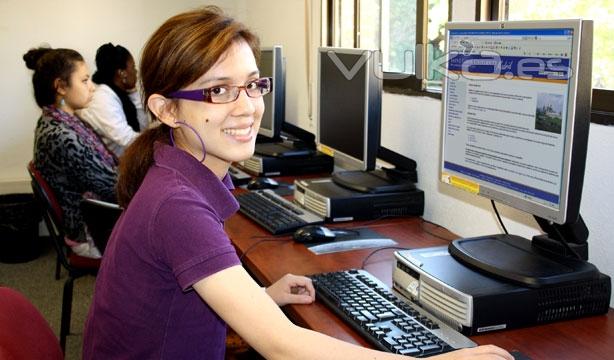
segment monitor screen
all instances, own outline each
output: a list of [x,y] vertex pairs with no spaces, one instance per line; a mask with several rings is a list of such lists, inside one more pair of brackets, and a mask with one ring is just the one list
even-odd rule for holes
[[259,134],[268,138],[275,139],[279,138],[282,123],[285,116],[285,71],[283,55],[281,46],[276,46],[272,47],[262,47],[259,66],[260,77],[273,77],[273,90],[271,94],[263,97],[265,105],[265,110],[260,124]]
[[441,181],[506,204],[539,217],[561,224],[576,220],[579,210],[590,115],[590,70],[591,54],[589,40],[581,50],[582,25],[579,21],[451,23],[446,28],[447,66],[442,99],[443,111]]
[[379,139],[381,107],[381,80],[375,77],[372,52],[360,49],[320,48],[318,60],[319,66],[318,107],[318,139],[320,150],[334,157],[336,165],[347,170],[372,170],[375,165],[375,160]]

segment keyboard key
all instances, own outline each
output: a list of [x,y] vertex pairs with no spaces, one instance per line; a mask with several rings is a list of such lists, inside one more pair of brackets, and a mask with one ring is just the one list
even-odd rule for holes
[[420,354],[420,350],[416,348],[407,348],[400,351],[399,350],[399,354],[407,356],[416,356]]

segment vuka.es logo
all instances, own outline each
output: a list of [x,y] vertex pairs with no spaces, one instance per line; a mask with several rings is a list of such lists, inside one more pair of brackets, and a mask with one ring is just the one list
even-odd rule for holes
[[[516,77],[526,80],[533,79],[536,74],[542,75],[547,79],[564,80],[571,79],[573,72],[571,67],[563,63],[563,59],[557,58],[546,59],[540,58],[523,58],[517,62],[515,75],[512,68],[513,63],[509,61],[503,61],[501,55],[494,51],[486,50],[474,51],[473,43],[461,41],[461,48],[456,51],[445,53],[433,58],[429,64],[428,81],[436,77],[446,77],[452,80],[458,80],[462,77],[476,81],[490,81],[500,79],[512,79]],[[383,57],[380,51],[365,50],[354,64],[349,68],[344,64],[335,52],[328,50],[327,55],[347,80],[351,80],[372,56],[380,56],[374,58],[374,65]],[[381,68],[374,66],[374,76],[380,79],[387,80],[403,79],[414,75],[417,79],[423,79],[422,75],[418,73],[413,74],[409,72],[383,72]],[[405,66],[412,61],[414,52],[410,51],[404,51]],[[454,71],[447,71],[448,64],[454,64],[460,70]],[[475,75],[474,67],[481,67],[479,74]],[[468,57],[473,53],[477,56],[474,58]],[[416,54],[422,46],[418,44]]]
[[[373,69],[375,77],[380,79],[393,80],[401,79],[413,76],[413,70],[414,52],[408,50],[403,53],[404,54],[403,58],[405,71],[397,72],[383,72],[381,66],[375,64],[381,64],[384,55],[378,50],[363,50],[355,63],[349,68],[342,62],[337,53],[332,50],[326,52],[328,56],[337,68],[347,80],[351,80],[357,74],[361,67],[365,65],[369,59],[373,58]],[[416,47],[422,47],[419,43]]]
[[351,80],[358,72],[362,66],[366,63],[371,56],[372,55],[370,51],[364,51],[363,53],[352,67],[351,69],[348,69],[344,63],[340,60],[337,54],[333,51],[328,51],[327,54],[328,56],[347,80]]

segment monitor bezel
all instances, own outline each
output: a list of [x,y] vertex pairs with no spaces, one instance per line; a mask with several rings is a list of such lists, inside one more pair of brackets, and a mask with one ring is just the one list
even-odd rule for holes
[[[320,150],[333,156],[334,160],[335,166],[345,170],[354,170],[369,171],[375,168],[377,152],[380,141],[382,85],[382,80],[376,76],[374,50],[369,49],[330,47],[319,47],[317,61],[318,61],[317,110],[318,117],[317,138],[318,146]],[[320,124],[322,120],[321,111],[321,98],[322,78],[321,74],[322,62],[322,57],[331,51],[338,54],[356,55],[367,56],[366,61],[362,66],[366,67],[368,71],[364,71],[365,92],[363,97],[364,107],[363,129],[364,133],[363,146],[363,154],[362,159],[358,159],[337,149],[337,148],[321,142],[321,128]]]
[[[445,34],[446,44],[445,53],[446,58],[445,65],[448,61],[448,47],[450,30],[530,29],[573,29],[571,63],[573,74],[570,80],[567,109],[567,119],[565,131],[566,138],[563,157],[562,182],[562,189],[560,193],[560,205],[558,210],[503,192],[491,187],[486,183],[480,182],[478,194],[485,197],[558,224],[573,223],[578,219],[579,214],[586,155],[590,117],[592,44],[592,23],[580,20],[549,20],[545,21],[520,21],[468,22],[447,23]],[[444,76],[442,87],[442,124],[440,158],[440,182],[450,185],[443,179],[444,170],[444,158],[446,119],[447,87],[448,77]]]
[[283,53],[283,47],[280,45],[275,45],[273,46],[265,46],[260,48],[260,53],[267,51],[272,52],[272,66],[273,90],[268,96],[272,96],[271,103],[271,112],[272,116],[271,123],[271,128],[262,127],[262,121],[257,133],[268,138],[275,139],[280,138],[281,129],[285,116],[285,68]]

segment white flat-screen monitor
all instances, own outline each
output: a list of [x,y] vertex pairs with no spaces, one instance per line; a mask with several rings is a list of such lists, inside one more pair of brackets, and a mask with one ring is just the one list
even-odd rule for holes
[[464,263],[489,274],[532,287],[596,278],[600,274],[594,266],[584,261],[588,255],[586,243],[588,231],[579,214],[589,130],[591,98],[592,22],[579,20],[542,21],[447,23],[446,31],[445,73],[442,98],[442,143],[440,180],[444,183],[510,206],[535,216],[538,223],[547,234],[534,237],[532,242],[518,236],[502,234],[455,240],[449,247],[451,254]]

